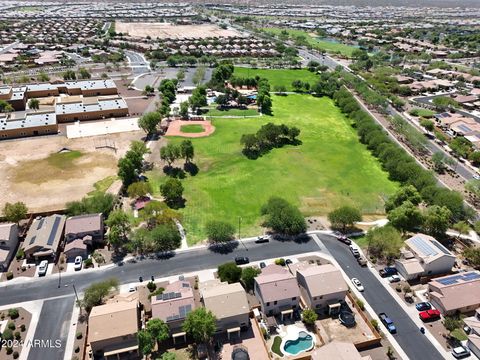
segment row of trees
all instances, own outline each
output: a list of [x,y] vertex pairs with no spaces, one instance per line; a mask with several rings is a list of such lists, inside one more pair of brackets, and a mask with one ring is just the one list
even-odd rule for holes
[[460,193],[438,186],[434,175],[430,172],[422,168],[412,157],[396,144],[392,141],[379,125],[375,124],[374,120],[365,112],[361,110],[358,104],[348,90],[343,88],[335,93],[333,97],[337,104],[354,122],[360,141],[365,144],[380,161],[383,167],[389,174],[391,180],[400,182],[405,185],[412,185],[419,193],[424,201],[428,205],[436,205],[440,207],[446,207],[451,213],[451,219],[453,222],[462,220],[471,215],[469,210],[463,206],[463,198]]
[[191,163],[194,157],[194,150],[193,143],[189,140],[183,140],[180,144],[170,143],[160,149],[160,158],[167,163],[170,168],[174,162],[179,159],[184,159],[186,163]]
[[264,114],[271,115],[272,113],[272,101],[270,95],[270,85],[267,79],[263,78],[258,80],[257,85],[257,105],[260,112]]
[[300,141],[296,138],[300,135],[300,129],[294,126],[290,127],[284,124],[278,125],[271,123],[267,123],[258,130],[256,134],[243,134],[240,141],[244,147],[242,151],[244,155],[251,159],[255,159],[270,151],[271,149],[283,147],[283,146],[288,144],[293,145],[299,145]]

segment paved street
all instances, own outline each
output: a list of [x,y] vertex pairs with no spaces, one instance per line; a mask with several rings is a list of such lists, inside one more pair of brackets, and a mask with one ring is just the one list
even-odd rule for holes
[[[50,300],[44,302],[38,324],[33,339],[33,345],[29,351],[28,360],[63,360],[68,332],[68,327],[70,323],[74,302],[74,296]],[[37,340],[42,340],[39,345],[34,344]]]
[[[443,358],[440,354],[427,338],[420,333],[419,329],[391,296],[378,280],[367,267],[360,267],[348,248],[348,246],[329,236],[319,236],[326,247],[341,266],[345,272],[350,278],[355,277],[359,279],[365,288],[363,295],[373,309],[377,314],[381,312],[386,312],[394,322],[397,328],[397,333],[394,337],[410,359],[434,360]],[[380,325],[383,331],[385,331],[384,325]]]
[[[206,249],[193,250],[181,253],[168,260],[162,259],[148,259],[134,263],[129,263],[101,271],[88,271],[62,276],[62,285],[58,289],[58,278],[54,276],[39,280],[3,287],[1,291],[0,305],[38,299],[47,299],[53,297],[65,295],[72,295],[58,299],[49,300],[45,302],[41,315],[35,338],[64,339],[65,324],[70,317],[73,306],[73,294],[72,284],[76,285],[77,291],[81,292],[94,281],[98,281],[112,277],[118,278],[120,283],[124,284],[138,281],[138,276],[143,276],[144,281],[148,281],[151,275],[159,278],[216,267],[220,264],[231,260],[236,256],[248,256],[252,262],[268,258],[287,257],[302,253],[318,251],[318,245],[312,240],[302,243],[273,241],[265,244],[245,243],[247,250],[240,243],[233,252],[224,254],[216,253]],[[438,359],[442,357],[430,342],[420,334],[419,329],[385,289],[375,276],[366,268],[361,268],[350,253],[348,247],[327,235],[318,235],[321,240],[349,277],[358,277],[366,288],[364,295],[371,306],[377,313],[384,312],[391,316],[398,329],[398,334],[394,337],[411,359]],[[56,359],[59,352],[55,349],[49,349],[48,359]],[[45,353],[41,353],[30,359],[45,359]]]
[[133,76],[136,76],[150,71],[150,67],[148,61],[140,54],[136,52],[128,50],[124,51],[126,57],[127,57],[130,67],[132,68],[132,72]]

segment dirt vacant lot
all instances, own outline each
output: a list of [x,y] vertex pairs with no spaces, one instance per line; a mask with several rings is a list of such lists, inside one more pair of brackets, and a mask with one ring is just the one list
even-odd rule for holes
[[[68,139],[63,136],[53,136],[32,138],[0,142],[0,212],[6,202],[24,201],[31,212],[40,212],[61,209],[66,202],[80,199],[94,189],[94,183],[117,173],[116,164],[119,157],[123,156],[132,140],[138,140],[145,134],[140,131],[108,135],[108,144],[115,144],[117,151],[110,149],[96,149],[95,145],[102,144],[101,137],[90,138]],[[71,150],[60,152],[64,148]]]
[[226,29],[222,29],[216,25],[207,24],[201,25],[177,25],[166,23],[144,22],[135,22],[131,23],[127,22],[116,22],[115,26],[116,32],[127,34],[133,37],[138,37],[145,38],[149,36],[153,39],[157,38],[162,39],[172,38],[179,39],[191,38],[226,37],[234,37],[242,35],[235,30]]

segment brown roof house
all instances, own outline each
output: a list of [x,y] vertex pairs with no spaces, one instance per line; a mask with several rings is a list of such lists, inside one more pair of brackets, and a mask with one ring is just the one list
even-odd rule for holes
[[467,345],[470,350],[478,357],[480,357],[480,308],[477,308],[474,315],[470,317],[464,318],[463,320],[466,326],[470,329],[468,337]]
[[218,279],[202,282],[200,288],[201,295],[206,309],[210,310],[214,314],[217,319],[217,332],[227,332],[228,338],[233,334],[240,334],[241,329],[245,329],[249,327],[249,317],[250,309],[245,291],[240,283],[235,283],[229,284]]
[[281,319],[287,316],[291,316],[294,310],[299,309],[300,291],[295,278],[286,268],[273,264],[264,268],[261,274],[255,278],[254,290],[255,294],[261,305],[261,310],[266,316],[281,315]]
[[444,315],[448,315],[453,314],[458,311],[464,313],[472,312],[480,306],[480,272],[476,271],[472,271],[436,278],[428,283],[428,294],[430,302]]
[[55,260],[63,234],[66,217],[62,215],[55,214],[50,216],[36,218],[32,223],[29,229],[23,245],[24,247],[25,255],[28,259],[51,258]]
[[370,360],[372,359],[369,355],[365,356],[361,356],[355,346],[351,343],[345,342],[341,342],[335,340],[321,347],[316,349],[312,352],[311,359],[314,360],[324,360],[328,359],[343,360]]
[[418,233],[411,237],[405,241],[405,248],[402,253],[402,259],[395,261],[395,265],[401,275],[407,280],[412,280],[424,276],[449,273],[454,265],[456,257],[447,249],[434,238],[428,235]]
[[167,286],[162,294],[157,295],[151,298],[152,313],[152,317],[161,319],[169,326],[174,342],[176,342],[181,339],[186,340],[186,334],[182,329],[183,322],[188,314],[195,309],[195,304],[193,291],[189,282],[180,280],[172,283]]
[[4,224],[0,224],[0,272],[4,272],[8,270],[9,265],[15,253],[18,242],[18,226],[13,223],[8,223]]
[[138,346],[137,333],[141,326],[140,317],[140,312],[138,304],[138,300],[134,297],[130,298],[124,297],[115,302],[93,307],[89,316],[89,325],[87,346],[94,358],[111,358],[117,359],[120,355],[120,358],[128,358],[129,354],[138,354]]
[[319,265],[321,266],[305,264],[303,268],[297,268],[296,276],[302,297],[309,308],[319,311],[330,312],[329,307],[338,305],[340,301],[345,299],[348,287],[342,275],[341,271],[331,264]]
[[88,253],[87,247],[97,243],[102,243],[104,238],[104,227],[103,216],[100,212],[99,214],[90,214],[70,217],[66,219],[65,228],[65,237],[66,243],[64,252],[68,259],[73,259],[78,256],[86,257]]

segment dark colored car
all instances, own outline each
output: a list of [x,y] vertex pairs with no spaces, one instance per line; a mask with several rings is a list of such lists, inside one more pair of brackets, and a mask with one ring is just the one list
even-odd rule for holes
[[430,303],[428,302],[419,302],[421,303],[417,303],[415,306],[418,311],[423,311],[430,310],[432,307]]
[[247,264],[249,263],[249,258],[247,257],[236,257],[235,259],[235,263],[238,265]]
[[385,267],[379,271],[380,276],[383,277],[388,277],[394,275],[396,275],[398,272],[396,268],[392,267]]
[[266,243],[270,241],[268,240],[270,240],[268,236],[259,236],[255,241],[255,243]]
[[379,317],[381,321],[390,333],[393,334],[397,332],[396,328],[393,322],[386,314],[387,313],[381,313],[380,312]]
[[265,262],[260,262],[260,263],[259,265],[261,269],[265,268],[266,266]]

